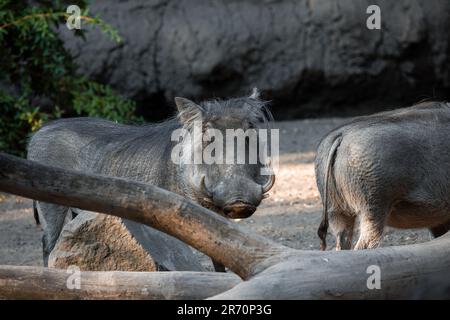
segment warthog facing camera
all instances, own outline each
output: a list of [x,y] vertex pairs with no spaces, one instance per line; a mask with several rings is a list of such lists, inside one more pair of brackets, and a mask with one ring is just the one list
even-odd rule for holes
[[[253,214],[259,204],[274,183],[274,175],[261,175],[261,169],[266,167],[265,161],[259,161],[255,164],[191,164],[175,163],[171,160],[172,151],[177,142],[171,140],[173,131],[183,128],[191,132],[194,121],[200,120],[204,130],[213,128],[224,133],[228,129],[266,128],[271,116],[255,90],[251,96],[220,101],[208,101],[198,104],[184,98],[175,98],[178,111],[178,116],[162,123],[137,126],[124,125],[96,118],[73,118],[54,121],[41,128],[32,138],[28,147],[28,159],[52,166],[91,173],[122,177],[155,185],[179,194],[230,218],[245,218]],[[53,204],[38,202],[36,206],[38,214],[44,228],[43,241],[44,263],[47,264],[48,256],[54,247],[63,227],[65,218],[70,208]],[[184,152],[189,153],[194,151],[189,149]]]

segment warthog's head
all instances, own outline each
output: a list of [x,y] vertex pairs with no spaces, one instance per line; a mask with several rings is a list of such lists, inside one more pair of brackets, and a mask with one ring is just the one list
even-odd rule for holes
[[229,218],[246,218],[252,215],[274,183],[274,174],[261,173],[266,169],[270,168],[265,148],[269,139],[268,121],[272,119],[270,112],[266,109],[264,102],[260,101],[256,89],[251,96],[221,101],[209,101],[198,104],[184,98],[174,98],[179,112],[178,117],[183,126],[184,135],[177,141],[183,140],[178,145],[181,161],[180,165],[183,173],[188,195],[197,202]]

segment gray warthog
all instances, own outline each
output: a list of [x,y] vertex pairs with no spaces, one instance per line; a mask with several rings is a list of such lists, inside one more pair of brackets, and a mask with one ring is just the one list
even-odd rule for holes
[[[195,122],[201,121],[203,130],[214,128],[225,135],[227,129],[266,128],[271,116],[255,90],[251,96],[220,101],[208,101],[198,104],[183,98],[174,98],[179,112],[177,116],[162,123],[137,126],[124,125],[100,119],[90,118],[74,118],[58,120],[45,125],[31,138],[28,148],[28,159],[57,167],[126,178],[155,185],[182,195],[198,203],[230,218],[245,218],[251,215],[274,183],[274,175],[262,175],[260,169],[264,167],[265,159],[254,164],[245,163],[241,164],[197,164],[175,163],[172,159],[173,146],[180,145],[178,141],[172,141],[174,131],[183,128],[185,132],[191,132]],[[53,204],[38,202],[35,207],[44,227],[43,242],[44,263],[47,264],[48,256],[54,247],[63,227],[65,218],[70,208]],[[195,147],[181,151],[186,155],[194,152]],[[189,147],[189,142],[181,145]]]
[[450,229],[450,103],[427,102],[410,107],[358,118],[332,131],[320,143],[315,162],[316,180],[323,202],[323,219],[318,231],[322,249],[326,249],[326,236],[329,223],[336,238],[336,249],[350,249],[352,245],[352,236],[356,217],[360,218],[360,235],[354,249],[374,248],[379,245],[386,225],[398,228],[428,228],[435,237],[442,235]]

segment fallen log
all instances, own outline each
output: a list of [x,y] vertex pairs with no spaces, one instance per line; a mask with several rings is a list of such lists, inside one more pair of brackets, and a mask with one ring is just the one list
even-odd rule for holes
[[[424,244],[355,251],[314,251],[294,250],[271,241],[225,219],[212,212],[170,192],[152,186],[121,179],[91,175],[58,169],[19,159],[8,155],[0,154],[0,190],[39,200],[108,213],[146,224],[176,237],[224,264],[245,280],[227,291],[211,295],[215,299],[347,299],[437,298],[450,298],[448,273],[450,269],[450,233]],[[380,287],[372,288],[369,284],[371,266],[379,271]],[[41,291],[45,291],[50,284],[42,277],[38,280]],[[197,296],[196,287],[191,287],[185,296]],[[8,288],[12,285],[4,283]]]
[[133,272],[111,271],[106,272],[94,271],[80,271],[78,275],[75,270],[65,270],[39,267],[19,266],[0,266],[0,299],[147,299],[202,299],[229,289],[239,283],[240,279],[235,275],[227,273],[178,271],[166,272]]
[[42,165],[36,162],[15,157],[4,153],[0,153],[0,190],[22,196],[45,202],[60,204],[81,209],[109,214],[142,223],[173,236],[197,249],[230,269],[242,278],[246,279],[258,271],[257,267],[258,263],[278,253],[291,249],[254,233],[183,197],[158,187],[121,178],[89,174]]
[[[425,243],[363,250],[327,251],[298,251],[293,254],[280,259],[262,272],[247,281],[237,285],[228,291],[217,295],[210,299],[450,299],[450,232],[441,237]],[[375,283],[379,275],[379,284]]]

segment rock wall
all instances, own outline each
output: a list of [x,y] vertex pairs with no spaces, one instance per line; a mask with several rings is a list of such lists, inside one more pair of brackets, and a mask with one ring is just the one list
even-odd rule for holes
[[[331,113],[362,113],[396,105],[405,105],[426,98],[447,98],[450,92],[449,44],[450,14],[450,0],[342,0],[336,1],[316,0],[124,0],[120,1],[91,1],[91,12],[98,14],[117,28],[124,39],[124,43],[116,44],[97,31],[88,31],[85,42],[73,37],[72,31],[60,30],[67,47],[76,55],[82,72],[91,77],[111,85],[124,94],[138,100],[142,112],[151,118],[162,118],[172,112],[172,98],[176,95],[197,99],[241,95],[257,85],[263,92],[263,98],[271,99],[275,117],[280,118],[327,115]],[[367,7],[373,3],[381,7],[381,30],[366,29]]]

